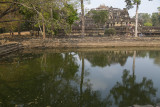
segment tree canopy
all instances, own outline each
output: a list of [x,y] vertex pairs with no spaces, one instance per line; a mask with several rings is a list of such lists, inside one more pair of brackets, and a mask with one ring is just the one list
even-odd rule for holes
[[[126,7],[129,9],[133,8],[133,5],[136,5],[136,14],[135,17],[136,15],[135,22],[135,37],[137,37],[138,29],[138,13],[139,5],[141,4],[141,0],[125,0],[126,4]],[[150,0],[148,1],[153,1],[151,0]]]
[[108,12],[105,10],[98,11],[94,10],[92,10],[93,17],[92,15],[92,17],[95,22],[95,23],[100,24],[104,24],[108,19]]
[[133,5],[137,5],[135,4],[140,5],[141,4],[141,0],[125,0],[126,4],[126,7],[129,9],[133,8]]
[[[3,16],[4,18],[6,14],[7,15],[12,12],[18,11],[18,13],[22,15],[24,20],[31,21],[31,20],[34,21],[34,25],[39,28],[42,29],[42,24],[44,24],[46,28],[47,32],[54,33],[53,31],[59,29],[69,30],[68,29],[68,27],[72,25],[75,20],[77,20],[78,17],[76,16],[78,15],[76,10],[75,10],[74,6],[70,1],[72,0],[60,0],[62,1],[56,0],[19,0],[2,0],[4,1],[0,2],[0,5],[3,5],[3,10],[0,11],[0,19],[1,21]],[[16,11],[9,11],[10,8],[11,10],[12,8]],[[7,9],[8,11],[6,11]]]

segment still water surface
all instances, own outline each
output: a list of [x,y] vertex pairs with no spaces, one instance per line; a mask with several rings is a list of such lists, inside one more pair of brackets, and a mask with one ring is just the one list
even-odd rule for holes
[[99,51],[94,50],[92,51],[80,51],[76,52],[72,51],[66,52],[62,51],[58,52],[52,51],[53,52],[44,51],[36,53],[26,52],[28,53],[20,53],[16,54],[4,59],[0,59],[0,107],[6,106],[7,107],[13,106],[26,107],[30,106],[35,107],[78,107],[76,106],[85,107],[126,107],[137,104],[140,105],[148,105],[146,104],[155,105],[160,104],[160,51],[129,51],[125,50],[117,51],[111,51],[107,50]]

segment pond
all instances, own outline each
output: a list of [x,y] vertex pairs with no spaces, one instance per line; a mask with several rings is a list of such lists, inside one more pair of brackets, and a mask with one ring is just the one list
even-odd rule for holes
[[115,50],[109,49],[95,50],[93,49],[89,50],[85,49],[85,50],[60,51],[52,50],[43,50],[34,52],[30,51],[27,51],[16,53],[0,60],[0,107],[9,107],[11,106],[26,107],[30,106],[35,107],[78,107],[76,106],[85,107],[126,107],[134,105],[155,105],[160,104],[160,51],[158,50]]

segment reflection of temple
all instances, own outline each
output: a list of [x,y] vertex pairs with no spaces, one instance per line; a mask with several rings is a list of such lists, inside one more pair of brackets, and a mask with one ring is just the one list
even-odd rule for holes
[[93,66],[98,66],[102,67],[109,66],[113,64],[121,64],[119,65],[124,66],[126,62],[128,57],[133,55],[133,52],[131,51],[108,51],[98,52],[94,51],[96,52],[85,52],[84,55],[85,59],[87,59],[92,65]]

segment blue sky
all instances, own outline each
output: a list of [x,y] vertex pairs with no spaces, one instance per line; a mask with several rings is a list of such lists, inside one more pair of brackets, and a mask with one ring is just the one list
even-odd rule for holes
[[[121,8],[121,9],[125,8],[126,3],[124,1],[126,0],[90,0],[90,2],[88,5],[86,2],[85,7],[85,8],[89,9],[98,7],[99,5],[104,4],[107,6],[111,6],[117,8]],[[159,11],[157,9],[157,7],[160,7],[160,0],[155,0],[151,1],[145,0],[140,0],[142,1],[140,6],[139,9],[139,13],[147,13],[151,14],[151,13]],[[129,11],[130,16],[134,16],[135,14],[135,8],[134,8],[130,10]]]

